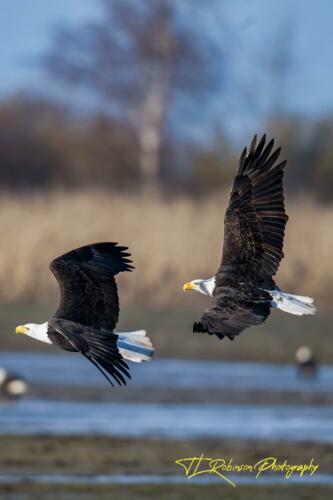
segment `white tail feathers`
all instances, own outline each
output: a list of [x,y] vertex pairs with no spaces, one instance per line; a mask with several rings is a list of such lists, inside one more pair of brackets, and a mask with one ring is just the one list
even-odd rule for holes
[[299,295],[295,295],[283,292],[283,296],[287,297],[288,298],[295,299],[299,301],[303,302],[307,304],[313,304],[314,300],[313,298],[305,296]]
[[127,332],[123,333],[117,332],[118,337],[117,345],[120,353],[124,358],[133,362],[150,361],[154,353],[154,349],[150,340],[146,335],[146,330],[139,330],[141,331]]
[[314,300],[310,297],[295,295],[283,292],[278,289],[273,291],[269,291],[273,299],[272,303],[273,307],[276,307],[285,312],[296,315],[312,315],[316,313],[316,308],[313,304]]

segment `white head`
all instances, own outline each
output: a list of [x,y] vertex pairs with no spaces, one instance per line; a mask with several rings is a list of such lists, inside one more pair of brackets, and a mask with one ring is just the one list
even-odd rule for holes
[[304,364],[310,362],[313,358],[313,354],[311,349],[307,346],[301,346],[296,352],[295,356],[297,363],[302,364]]
[[215,276],[209,279],[196,279],[190,282],[185,283],[183,287],[184,292],[185,291],[190,290],[194,290],[199,292],[205,295],[212,296],[215,288]]
[[19,334],[24,334],[37,340],[42,341],[42,342],[51,344],[52,343],[47,334],[48,328],[48,323],[46,322],[42,324],[29,324],[21,325],[16,327],[16,333]]
[[28,392],[28,386],[26,382],[22,379],[18,378],[14,378],[8,382],[6,389],[7,392],[10,397],[15,398],[22,396]]

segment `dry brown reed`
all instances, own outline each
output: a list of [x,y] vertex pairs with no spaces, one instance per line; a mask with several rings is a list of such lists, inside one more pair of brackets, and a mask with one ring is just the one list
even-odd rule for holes
[[[219,265],[223,232],[223,216],[227,199],[227,193],[199,202],[188,199],[163,199],[152,195],[122,196],[99,191],[86,192],[37,194],[33,195],[13,195],[3,193],[0,199],[0,298],[4,301],[48,300],[57,293],[57,284],[48,271],[48,264],[53,258],[74,247],[96,241],[117,241],[130,247],[136,268],[135,274],[120,276],[122,300],[128,303],[149,303],[161,305],[176,304],[181,284],[186,280],[213,275]],[[333,208],[319,206],[310,201],[300,200],[288,206],[290,220],[287,227],[284,258],[277,278],[280,286],[288,291],[313,296],[322,306],[330,307],[333,287]]]

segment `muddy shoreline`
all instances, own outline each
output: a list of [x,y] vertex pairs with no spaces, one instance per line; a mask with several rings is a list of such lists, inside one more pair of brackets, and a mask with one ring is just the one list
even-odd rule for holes
[[316,392],[312,390],[294,391],[260,390],[248,389],[240,390],[219,388],[217,389],[207,388],[203,390],[174,388],[150,387],[148,391],[146,387],[135,387],[127,386],[126,391],[116,388],[111,393],[108,387],[89,387],[69,385],[63,386],[55,386],[39,384],[33,384],[29,393],[29,398],[58,401],[66,401],[125,402],[156,403],[193,403],[251,404],[255,401],[256,405],[319,405],[328,406],[333,405],[333,393],[325,392]]
[[122,474],[129,475],[183,475],[183,470],[175,464],[175,460],[187,457],[200,456],[201,453],[214,458],[232,458],[237,463],[254,463],[266,457],[273,456],[280,461],[287,459],[290,464],[305,463],[312,458],[319,466],[318,472],[332,474],[333,452],[333,445],[310,443],[302,443],[224,440],[174,440],[111,438],[88,436],[59,437],[41,436],[16,436],[0,436],[0,474],[9,478],[6,484],[0,484],[0,497],[8,500],[46,498],[50,500],[68,498],[100,499],[121,498],[128,500],[135,500],[159,498],[159,500],[174,499],[201,500],[203,496],[208,500],[223,497],[233,500],[264,500],[297,499],[314,498],[321,500],[333,497],[333,486],[314,484],[248,485],[238,485],[235,489],[223,481],[219,484],[203,485],[191,483],[185,485],[151,484],[67,484],[47,482],[43,484],[36,484],[32,481],[15,482],[15,478],[21,475],[61,475],[65,477],[70,475],[89,476]]
[[319,464],[319,473],[333,473],[332,467],[333,459],[333,445],[312,443],[301,443],[227,440],[219,439],[177,440],[111,438],[107,437],[82,436],[64,437],[36,436],[0,436],[0,474],[129,474],[182,474],[181,470],[174,461],[181,458],[197,456],[204,452],[206,456],[230,458],[239,463],[253,463],[265,457],[274,456],[279,460],[286,459],[291,463],[304,463],[313,458],[315,462]]

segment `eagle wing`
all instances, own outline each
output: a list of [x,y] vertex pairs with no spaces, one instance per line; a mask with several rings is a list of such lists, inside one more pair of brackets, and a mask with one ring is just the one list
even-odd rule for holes
[[49,321],[49,337],[55,340],[60,346],[64,341],[67,345],[66,350],[72,350],[80,352],[84,356],[100,371],[109,382],[113,385],[112,379],[116,381],[119,385],[126,385],[126,378],[131,378],[128,370],[128,366],[122,357],[118,349],[117,344],[118,336],[108,331],[97,329],[63,319],[53,317]]
[[216,286],[224,286],[229,277],[250,280],[268,286],[273,286],[274,282],[272,278],[276,273],[283,255],[283,243],[285,228],[288,217],[285,212],[283,186],[283,178],[286,161],[276,164],[280,153],[280,147],[273,152],[274,140],[270,141],[265,148],[266,137],[264,134],[257,146],[257,136],[253,138],[249,151],[245,148],[241,156],[231,192],[229,204],[224,218],[224,239],[222,261],[216,277]]
[[91,327],[113,331],[118,321],[119,315],[119,303],[117,287],[114,276],[123,271],[130,271],[134,269],[129,258],[130,254],[126,252],[127,248],[112,242],[103,242],[84,246],[69,252],[53,260],[50,265],[50,269],[58,281],[61,293],[60,305],[54,316],[56,318],[61,318]]
[[248,152],[246,147],[241,156],[231,192],[229,204],[224,218],[224,239],[222,261],[216,276],[214,294],[209,306],[204,312],[199,323],[194,324],[193,331],[215,334],[220,338],[227,336],[232,339],[247,327],[264,322],[269,314],[271,305],[271,296],[262,289],[275,287],[273,278],[283,257],[283,242],[285,227],[288,217],[285,213],[283,187],[283,175],[286,162],[276,163],[280,153],[280,147],[273,152],[274,141],[272,140],[265,146],[266,138],[265,134],[257,145],[257,136],[254,136]]

